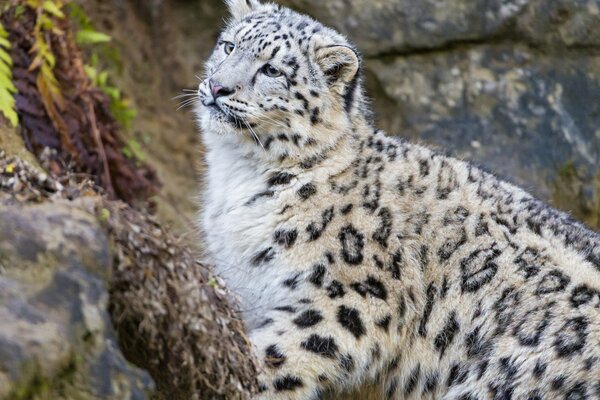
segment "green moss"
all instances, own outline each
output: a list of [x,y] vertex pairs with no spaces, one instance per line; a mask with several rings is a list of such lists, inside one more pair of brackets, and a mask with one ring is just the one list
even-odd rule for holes
[[600,170],[597,174],[593,184],[595,188],[595,192],[593,198],[584,194],[584,190],[590,183],[585,181],[578,172],[577,168],[573,162],[569,161],[558,169],[556,178],[552,185],[552,202],[554,206],[568,212],[577,219],[582,221],[592,228],[597,230],[600,229]]
[[74,385],[76,378],[76,374],[80,364],[80,357],[74,354],[60,371],[52,377],[45,376],[40,370],[37,364],[29,365],[23,368],[30,370],[30,377],[26,381],[21,383],[13,389],[12,393],[8,395],[7,400],[26,400],[67,399],[74,399],[69,394],[70,390]]
[[50,390],[50,383],[48,379],[38,376],[34,376],[32,380],[26,384],[22,386],[16,388],[12,395],[9,395],[9,400],[21,400],[32,399],[41,396],[47,397]]
[[33,155],[27,150],[21,136],[16,129],[0,124],[0,149],[4,150],[9,156],[17,156],[26,161],[32,165],[37,167],[41,170],[37,161]]
[[567,179],[571,180],[577,178],[577,170],[573,161],[568,161],[568,162],[559,168],[558,173],[559,177],[563,179]]

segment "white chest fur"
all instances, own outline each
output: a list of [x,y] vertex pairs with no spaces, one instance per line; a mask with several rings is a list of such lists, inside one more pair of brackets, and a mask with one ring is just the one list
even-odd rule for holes
[[249,157],[238,148],[220,145],[218,149],[209,149],[206,158],[208,167],[201,224],[205,234],[207,250],[217,272],[225,281],[229,289],[233,291],[238,299],[247,325],[251,328],[259,323],[265,311],[286,302],[280,287],[282,278],[287,275],[286,265],[273,265],[269,268],[257,268],[251,261],[258,251],[268,246],[272,241],[272,235],[276,225],[279,205],[276,198],[269,201],[261,201],[251,207],[246,204],[263,190],[267,190],[265,179],[266,169],[256,159]]

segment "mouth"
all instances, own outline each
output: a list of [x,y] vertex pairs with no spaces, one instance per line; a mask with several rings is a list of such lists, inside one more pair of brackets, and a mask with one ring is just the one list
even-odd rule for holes
[[210,112],[212,117],[222,122],[228,123],[238,129],[248,129],[254,127],[254,124],[248,122],[232,113],[231,111],[226,111],[214,101],[207,101],[202,103]]

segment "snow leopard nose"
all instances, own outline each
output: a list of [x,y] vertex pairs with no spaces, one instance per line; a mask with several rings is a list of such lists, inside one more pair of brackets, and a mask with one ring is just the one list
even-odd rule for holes
[[215,100],[219,97],[227,96],[233,94],[235,90],[225,87],[217,82],[216,82],[211,79],[210,81],[209,79],[209,85],[212,95]]

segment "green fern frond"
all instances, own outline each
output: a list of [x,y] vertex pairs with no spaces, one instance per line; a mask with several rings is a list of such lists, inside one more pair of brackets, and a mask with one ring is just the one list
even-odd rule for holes
[[29,67],[30,71],[37,70],[38,72],[36,83],[46,110],[50,113],[56,103],[61,110],[63,108],[64,100],[60,86],[53,72],[56,61],[50,45],[46,41],[46,32],[51,32],[56,35],[60,35],[64,34],[55,23],[55,19],[61,19],[66,17],[62,10],[64,5],[62,0],[26,0],[26,4],[37,13],[37,17],[33,32],[35,40],[31,50],[34,55],[33,61]]
[[16,110],[16,105],[14,95],[17,91],[17,90],[13,83],[12,70],[13,63],[9,52],[10,52],[11,45],[8,39],[8,33],[0,22],[0,110],[12,126],[16,127],[18,124],[18,116]]

